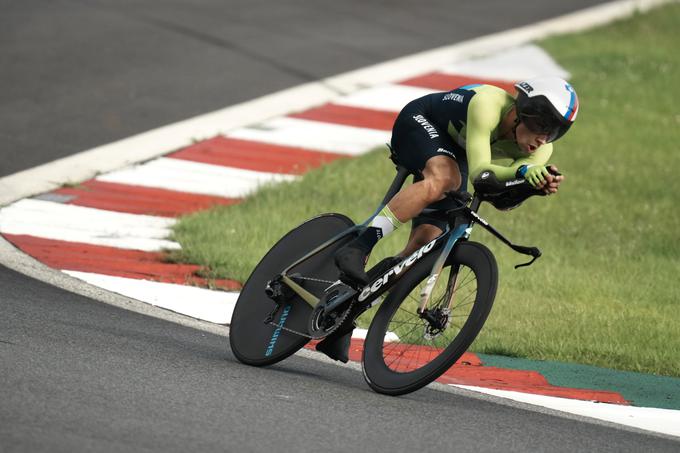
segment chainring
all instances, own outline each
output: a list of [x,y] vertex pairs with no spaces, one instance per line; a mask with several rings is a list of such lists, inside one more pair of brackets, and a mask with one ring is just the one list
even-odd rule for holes
[[[308,322],[308,332],[302,332],[286,327],[281,324],[274,322],[275,317],[283,305],[278,303],[272,312],[265,318],[265,323],[285,331],[305,338],[314,339],[322,339],[328,336],[334,332],[344,323],[352,309],[356,301],[356,297],[352,297],[350,303],[344,309],[341,307],[347,304],[343,302],[338,308],[326,313],[327,304],[332,303],[336,296],[352,289],[338,281],[334,282],[299,276],[295,276],[296,280],[306,280],[324,283],[330,283],[331,285],[326,291],[319,304],[315,307],[310,315]],[[339,292],[337,288],[341,288]]]

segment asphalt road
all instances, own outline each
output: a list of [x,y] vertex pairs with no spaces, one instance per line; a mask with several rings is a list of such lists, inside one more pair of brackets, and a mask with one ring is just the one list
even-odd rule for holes
[[399,398],[382,396],[369,391],[359,371],[296,356],[274,367],[259,369],[239,364],[229,351],[227,338],[126,311],[63,291],[4,269],[0,274],[0,286],[3,290],[0,324],[0,366],[3,384],[0,389],[0,451],[14,451],[298,451],[302,452],[362,450],[374,452],[503,451],[678,451],[680,443],[528,411],[429,389]]
[[[230,355],[227,338],[119,309],[59,289],[0,267],[0,451],[186,451],[225,450],[248,451],[337,451],[360,447],[369,451],[502,450],[607,451],[678,450],[678,444],[662,439],[551,416],[430,389],[395,399],[371,393],[358,371],[296,356],[265,371],[241,365]],[[165,2],[110,0],[35,0],[28,2],[0,1],[0,177],[139,132],[302,83],[404,55],[546,18],[598,2],[581,0],[569,2],[482,0],[470,2],[282,0],[272,1],[178,0]]]
[[0,177],[141,132],[296,85],[402,56],[533,22],[596,4],[601,0],[524,0],[515,3],[504,0],[479,0],[474,2],[390,0],[176,0],[172,1],[104,0],[0,0]]

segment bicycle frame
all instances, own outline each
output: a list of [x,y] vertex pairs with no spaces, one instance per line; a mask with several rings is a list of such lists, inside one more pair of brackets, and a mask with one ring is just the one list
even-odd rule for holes
[[[374,279],[360,291],[357,288],[358,300],[364,310],[374,306],[382,294],[389,290],[413,265],[434,250],[442,249],[434,264],[426,285],[420,295],[419,312],[423,312],[427,307],[431,293],[451,252],[457,242],[469,238],[474,224],[478,223],[484,228],[514,250],[533,257],[531,262],[515,266],[520,267],[532,264],[541,254],[537,248],[520,246],[513,244],[492,227],[489,223],[477,214],[481,201],[477,195],[471,197],[466,193],[452,192],[446,195],[460,202],[461,207],[451,210],[425,210],[425,215],[447,220],[448,224],[447,229],[439,236],[417,250],[409,256]],[[306,290],[288,274],[291,269],[348,236],[359,232],[366,228],[369,224],[400,189],[411,172],[397,164],[397,173],[381,204],[371,216],[362,224],[351,227],[320,245],[290,265],[269,284],[278,279],[311,306],[316,307],[320,299]]]

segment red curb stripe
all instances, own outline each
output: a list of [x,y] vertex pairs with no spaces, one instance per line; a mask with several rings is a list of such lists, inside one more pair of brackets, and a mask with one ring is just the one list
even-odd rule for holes
[[[19,235],[5,234],[4,237],[24,252],[53,268],[137,279],[151,280],[160,282],[209,287],[208,282],[205,278],[198,276],[201,266],[186,264],[179,264],[164,262],[164,253],[119,249],[114,247],[100,246],[40,238],[27,235]],[[209,282],[215,286],[229,290],[239,290],[242,285],[237,281],[224,279]]]
[[[629,403],[622,395],[616,392],[552,386],[539,372],[497,368],[483,366],[482,362],[475,354],[467,352],[449,369],[436,381],[441,383],[473,386],[535,394],[581,400],[628,405]],[[402,371],[414,370],[426,360],[416,360],[419,354],[417,345],[402,345],[394,349],[394,355],[398,352],[407,352],[406,358],[414,359],[408,365],[404,364]],[[359,362],[362,358],[364,340],[352,338],[349,353],[349,360]],[[439,350],[421,346],[421,353],[430,354]],[[306,349],[314,349],[318,341],[313,341],[306,345]]]
[[427,74],[412,78],[399,82],[399,84],[413,86],[436,89],[444,91],[448,91],[460,86],[471,84],[480,83],[494,85],[511,93],[515,93],[514,82],[476,77],[448,74],[437,72]]
[[92,180],[89,180],[75,187],[57,189],[52,193],[75,197],[65,203],[75,205],[119,212],[169,217],[174,217],[209,208],[216,205],[231,205],[239,202],[239,200],[214,196],[187,193],[176,191]]
[[398,113],[394,112],[354,107],[328,103],[321,106],[307,110],[302,112],[289,115],[290,117],[351,126],[383,130],[391,130],[397,114]]
[[[352,361],[360,362],[362,359],[364,339],[352,339],[351,341],[349,353],[349,359]],[[456,365],[475,366],[482,366],[482,362],[480,358],[473,353],[465,352],[456,363]],[[319,341],[313,340],[305,345],[305,348],[314,350]]]
[[264,172],[292,174],[302,174],[312,168],[318,167],[334,160],[348,157],[340,154],[323,152],[251,141],[218,136],[198,143],[166,156],[172,158],[204,163]]
[[539,372],[515,370],[481,366],[474,369],[470,367],[453,367],[436,381],[447,384],[467,385],[502,390],[573,399],[625,405],[631,404],[618,392],[551,386]]

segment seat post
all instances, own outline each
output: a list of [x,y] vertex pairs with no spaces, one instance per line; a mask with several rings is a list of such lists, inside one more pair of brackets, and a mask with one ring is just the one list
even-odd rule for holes
[[397,164],[397,173],[390,186],[382,202],[382,205],[386,205],[399,191],[403,185],[406,179],[411,173],[409,170],[402,166]]

